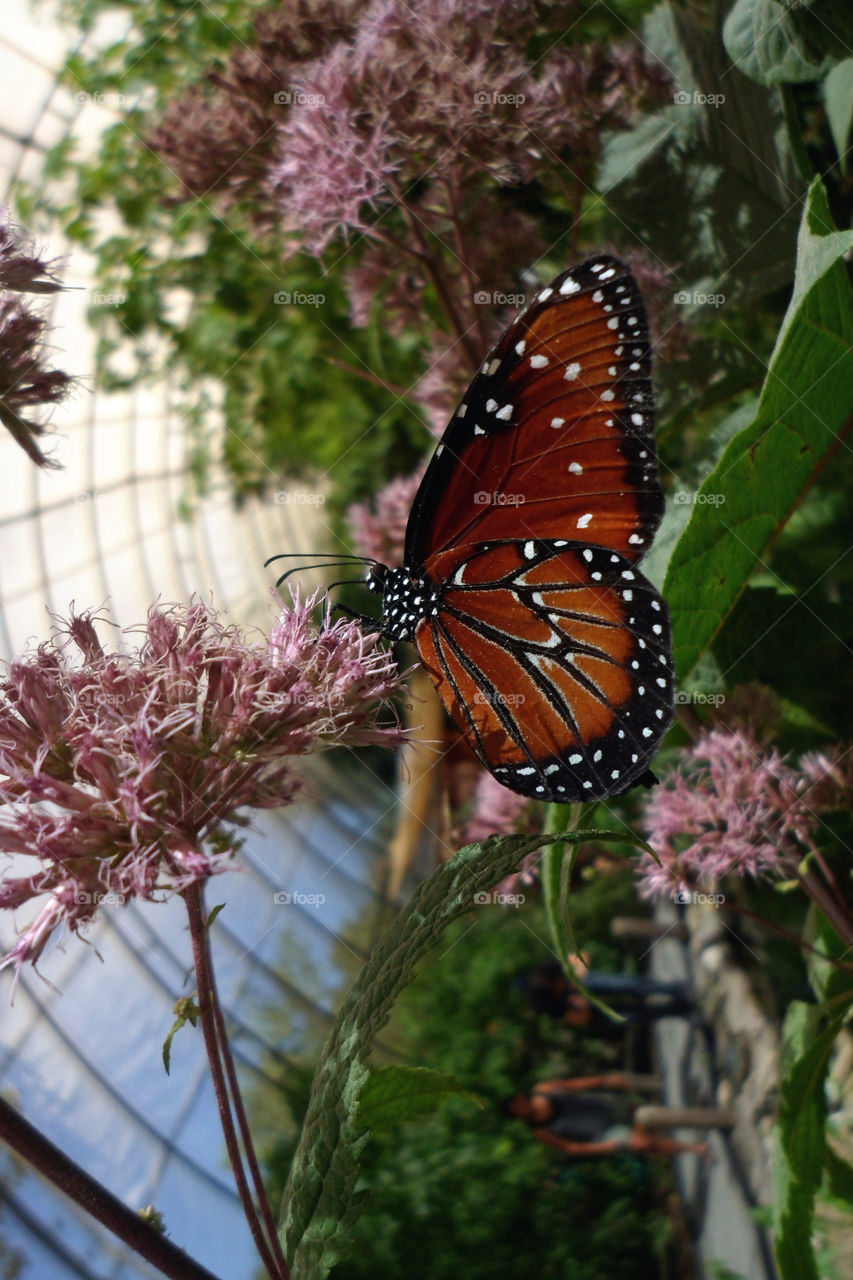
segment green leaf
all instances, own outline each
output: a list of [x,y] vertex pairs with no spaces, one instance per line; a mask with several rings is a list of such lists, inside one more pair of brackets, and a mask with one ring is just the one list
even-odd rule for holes
[[162,1058],[166,1074],[170,1074],[172,1042],[177,1032],[189,1022],[194,1028],[201,1012],[192,997],[181,997],[175,1003],[173,1011],[177,1016],[163,1044],[162,1051]]
[[822,1193],[853,1208],[853,1166],[837,1154],[831,1146],[827,1143],[824,1165],[824,1180],[822,1186]]
[[823,82],[821,88],[829,125],[843,171],[847,172],[849,165],[848,144],[853,123],[853,57],[844,60],[832,69]]
[[[539,882],[542,886],[542,894],[552,941],[557,957],[571,981],[583,987],[569,967],[569,955],[581,955],[569,911],[569,895],[571,888],[571,878],[581,842],[577,837],[566,851],[566,832],[562,832],[560,840],[546,848],[539,865]],[[655,856],[653,849],[632,832],[612,831],[597,839],[616,845],[629,845],[635,849],[642,849]],[[571,805],[549,805],[546,822],[547,829],[553,831],[571,820]],[[588,805],[581,808],[578,820],[584,820],[597,805]],[[592,1004],[598,1004],[597,998],[584,991]],[[581,833],[574,831],[573,836],[578,837]]]
[[723,39],[728,52],[739,71],[763,85],[817,81],[826,74],[836,59],[834,55],[827,54],[818,32],[818,19],[802,24],[777,0],[738,0],[724,24]]
[[[853,1003],[853,956],[848,945],[842,940],[837,931],[815,905],[811,904],[803,935],[804,939],[815,949],[805,954],[809,981],[819,1002],[826,1006],[830,1001],[844,1003],[846,997],[848,1003]],[[839,968],[832,960],[843,963],[847,967]]]
[[679,678],[684,678],[702,657],[733,610],[755,568],[764,565],[772,544],[826,463],[853,426],[853,297],[842,256],[853,246],[853,233],[833,231],[823,186],[818,179],[812,184],[800,231],[794,292],[776,343],[754,422],[737,434],[699,490],[689,522],[671,557],[664,588],[672,616],[675,664]]
[[819,1280],[811,1239],[815,1196],[822,1180],[826,1150],[824,1084],[831,1050],[843,1023],[843,1016],[836,1017],[823,1031],[819,1030],[822,1018],[819,1007],[798,1001],[791,1004],[783,1026],[782,1039],[783,1064],[778,1117],[773,1134],[773,1213],[774,1247],[781,1280]]
[[226,903],[221,903],[213,907],[208,914],[204,924],[205,930],[209,930],[211,926],[220,912],[224,909]]
[[448,1097],[460,1097],[474,1102],[482,1108],[482,1099],[475,1093],[460,1086],[453,1077],[428,1068],[391,1065],[372,1071],[359,1095],[354,1121],[357,1127],[375,1130],[392,1128],[400,1122],[434,1111]]
[[[568,963],[569,955],[581,955],[570,916],[569,903],[572,872],[581,840],[572,840],[569,850],[565,848],[566,840],[564,834],[560,841],[546,847],[540,865],[540,883],[554,950],[567,976],[589,1002],[597,1007],[615,1021],[624,1021],[606,1003],[589,991]],[[596,837],[604,842],[627,844],[636,848],[641,848],[655,856],[654,851],[641,839],[630,833],[614,833]],[[556,824],[568,821],[569,806],[551,805],[548,812],[547,825],[553,829]]]
[[[358,1158],[369,1135],[355,1123],[359,1099],[371,1074],[366,1062],[376,1035],[389,1018],[396,996],[412,978],[418,962],[438,940],[447,924],[470,909],[477,894],[488,890],[518,866],[523,857],[552,842],[554,835],[493,837],[480,844],[465,846],[418,887],[410,901],[375,947],[345,1001],[318,1063],[302,1133],[291,1167],[282,1210],[281,1240],[295,1280],[321,1280],[346,1250],[350,1225],[360,1213],[361,1201],[354,1191],[359,1172]],[[580,830],[561,836],[568,842],[608,838],[612,833]]]

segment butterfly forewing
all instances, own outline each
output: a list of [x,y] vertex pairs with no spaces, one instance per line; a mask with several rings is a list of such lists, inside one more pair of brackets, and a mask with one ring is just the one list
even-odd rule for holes
[[562,541],[532,540],[484,546],[457,567],[452,581],[445,585],[439,615],[418,625],[415,642],[449,712],[482,762],[508,787],[540,799],[570,801],[621,793],[643,774],[671,719],[673,689],[669,658],[669,627],[665,607],[657,593],[628,559],[610,550]]
[[519,315],[484,362],[445,433],[415,499],[407,533],[406,563],[435,575],[430,557],[468,544],[511,537],[578,538],[637,560],[649,546],[662,512],[662,496],[657,477],[647,320],[636,283],[625,265],[612,258],[600,256],[565,273],[539,292],[530,306]]

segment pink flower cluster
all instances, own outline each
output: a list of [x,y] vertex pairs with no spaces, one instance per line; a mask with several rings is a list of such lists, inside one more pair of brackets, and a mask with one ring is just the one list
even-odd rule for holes
[[41,909],[2,964],[36,963],[50,937],[61,924],[75,931],[103,904],[159,896],[228,868],[234,844],[224,823],[243,807],[268,808],[289,802],[300,787],[291,757],[335,745],[400,744],[404,734],[387,710],[401,683],[392,658],[352,622],[315,625],[310,616],[316,599],[296,600],[291,608],[283,608],[268,639],[225,624],[215,610],[195,600],[189,606],[151,607],[140,646],[132,652],[109,652],[102,646],[91,614],[74,615],[53,641],[13,662],[0,686],[0,850],[34,859],[34,866],[21,876],[20,858],[0,882],[0,907],[15,908],[45,896]]
[[29,308],[19,295],[23,293],[46,294],[59,290],[62,286],[52,275],[57,261],[43,258],[33,250],[25,233],[12,225],[9,209],[0,208],[0,420],[20,446],[37,465],[50,465],[38,442],[45,429],[44,421],[32,413],[40,406],[52,405],[63,399],[70,389],[72,379],[64,372],[46,367],[42,346],[45,322]]
[[660,866],[646,853],[640,863],[641,891],[648,897],[671,896],[674,891],[717,881],[729,873],[741,876],[788,875],[809,849],[818,846],[822,814],[849,807],[853,798],[853,748],[836,746],[823,753],[805,755],[795,764],[745,730],[712,729],[682,753],[677,767],[650,793],[645,812],[646,837],[661,859]]

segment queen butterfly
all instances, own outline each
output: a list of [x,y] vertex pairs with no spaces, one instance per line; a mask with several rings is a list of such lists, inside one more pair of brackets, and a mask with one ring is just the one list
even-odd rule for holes
[[403,568],[372,567],[367,586],[383,595],[382,631],[392,639],[413,641],[451,717],[483,764],[506,786],[527,796],[565,802],[613,795],[653,778],[646,769],[672,717],[671,641],[666,606],[635,566],[647,549],[661,518],[663,499],[657,477],[648,326],[638,286],[624,263],[602,255],[563,273],[541,290],[488,354],[435,451],[409,514]]
[[654,779],[646,770],[672,717],[673,685],[669,615],[657,591],[635,567],[653,538],[664,504],[657,475],[648,324],[639,289],[627,266],[611,256],[597,256],[558,276],[519,314],[489,353],[440,440],[414,500],[407,526],[403,568],[373,565],[366,583],[384,598],[380,628],[390,639],[413,641],[449,714],[481,762],[508,788],[537,799],[567,802],[609,796]]

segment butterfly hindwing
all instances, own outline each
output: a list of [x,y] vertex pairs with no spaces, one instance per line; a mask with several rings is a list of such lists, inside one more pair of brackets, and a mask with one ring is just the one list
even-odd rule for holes
[[568,802],[620,793],[642,776],[671,719],[674,686],[669,662],[670,633],[666,609],[657,592],[629,560],[614,551],[561,540],[488,543],[458,565],[452,580],[445,583],[437,614],[420,622],[415,634],[416,645],[452,718],[482,762],[509,788],[542,799]]

